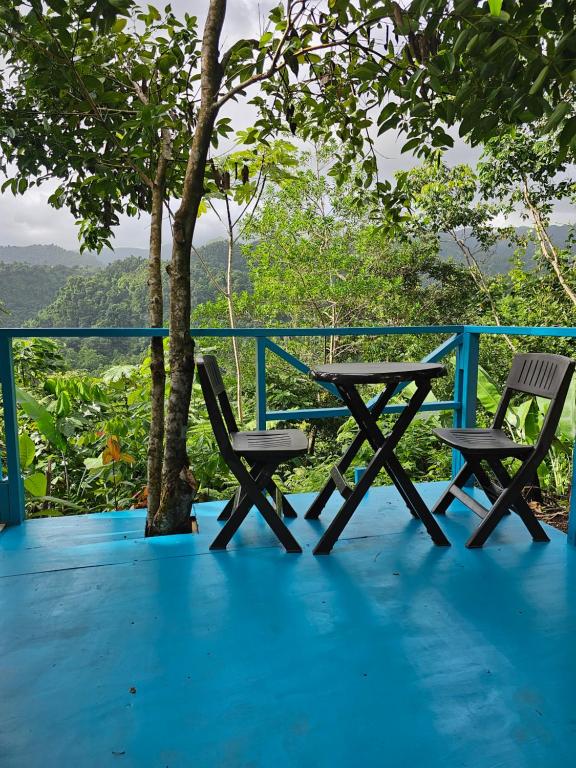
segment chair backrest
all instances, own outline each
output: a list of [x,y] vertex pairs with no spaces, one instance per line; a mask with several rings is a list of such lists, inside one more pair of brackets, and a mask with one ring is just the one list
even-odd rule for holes
[[236,422],[224,385],[220,369],[215,357],[211,355],[204,355],[196,358],[196,366],[210,421],[219,449],[223,455],[228,455],[233,452],[228,434],[239,431]]
[[501,428],[510,402],[515,393],[523,393],[551,400],[536,446],[546,452],[552,442],[562,411],[576,364],[572,359],[560,355],[541,353],[527,353],[515,355],[505,388],[494,418],[493,427]]

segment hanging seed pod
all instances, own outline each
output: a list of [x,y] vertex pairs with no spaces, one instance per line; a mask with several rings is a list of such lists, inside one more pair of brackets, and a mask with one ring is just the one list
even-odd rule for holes
[[241,173],[242,184],[247,184],[249,180],[249,169],[247,165],[243,165]]
[[222,174],[221,178],[222,184],[222,190],[226,191],[230,190],[230,174],[227,170]]

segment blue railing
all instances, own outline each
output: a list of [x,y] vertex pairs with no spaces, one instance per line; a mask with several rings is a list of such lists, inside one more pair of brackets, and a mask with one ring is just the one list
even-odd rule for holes
[[[493,335],[576,338],[576,328],[560,327],[500,327],[465,325],[437,326],[310,328],[294,328],[192,329],[191,333],[196,339],[209,338],[235,338],[254,339],[256,347],[255,371],[256,387],[256,420],[258,429],[265,429],[268,421],[320,419],[348,415],[349,411],[344,407],[267,410],[266,352],[274,354],[302,373],[307,373],[309,369],[307,365],[284,349],[273,339],[313,337],[352,336],[357,337],[405,335],[448,335],[446,339],[425,357],[423,361],[436,362],[455,352],[456,359],[453,394],[452,400],[423,403],[422,411],[453,411],[455,427],[473,427],[476,422],[477,392],[480,339],[482,335]],[[25,499],[19,459],[15,382],[12,355],[13,338],[47,337],[54,338],[124,337],[168,337],[168,329],[132,328],[103,328],[81,329],[56,328],[44,329],[0,329],[0,383],[3,400],[3,412],[6,442],[6,474],[0,461],[0,523],[19,524],[24,518]],[[576,546],[576,449],[575,445],[568,540]],[[454,474],[461,465],[461,456],[454,451],[452,468]],[[384,413],[399,413],[405,405],[388,405]],[[337,395],[336,390],[325,384],[325,388]]]

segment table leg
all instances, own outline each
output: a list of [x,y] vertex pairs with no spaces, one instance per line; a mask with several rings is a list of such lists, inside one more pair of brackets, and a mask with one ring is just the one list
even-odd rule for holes
[[324,532],[313,551],[314,555],[329,554],[347,524],[363,498],[371,486],[383,465],[384,459],[382,455],[383,448],[376,452],[351,494],[344,502],[328,527]]
[[386,470],[389,466],[392,471],[391,478],[411,510],[422,521],[434,543],[440,546],[450,546],[450,543],[434,517],[426,505],[412,482],[394,454],[391,452],[386,461]]
[[[333,479],[330,476],[325,485],[316,497],[308,509],[305,515],[305,519],[317,519],[320,515],[325,506],[336,487]],[[366,436],[360,430],[342,457],[335,466],[339,471],[343,475],[350,466],[353,460],[366,440]],[[368,409],[371,414],[373,419],[376,420],[380,417],[385,407],[393,395],[396,389],[397,384],[391,384],[386,386],[372,407]]]

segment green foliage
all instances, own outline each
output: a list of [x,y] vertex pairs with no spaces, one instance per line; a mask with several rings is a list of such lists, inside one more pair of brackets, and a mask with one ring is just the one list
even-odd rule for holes
[[[2,160],[0,168],[8,177],[1,190],[10,189],[15,196],[51,177],[61,182],[49,199],[56,208],[66,206],[78,220],[82,248],[98,250],[108,245],[121,212],[133,216],[149,210],[155,165],[162,148],[162,132],[176,128],[171,150],[175,158],[187,151],[190,120],[188,96],[199,53],[195,16],[179,21],[167,6],[162,15],[154,7],[135,13],[135,24],[128,27],[124,18],[115,21],[117,12],[124,12],[132,3],[115,1],[113,6],[101,0],[91,19],[86,14],[86,3],[63,3],[53,7],[35,3],[30,13],[18,3],[10,4],[11,12],[0,15],[0,46],[7,64],[0,86],[0,112]],[[170,169],[167,188],[174,193],[180,188],[182,164],[176,163]],[[107,18],[105,25],[94,23],[94,19]]]
[[[437,322],[433,309],[443,302],[457,311],[466,275],[463,270],[439,260],[437,243],[424,239],[399,241],[391,239],[372,223],[370,208],[359,209],[354,200],[352,184],[340,189],[325,173],[331,168],[330,158],[321,155],[317,160],[319,170],[300,172],[270,188],[266,198],[251,222],[249,234],[255,242],[246,245],[245,252],[250,264],[253,294],[241,297],[237,303],[238,311],[247,314],[251,322],[327,327],[381,324],[401,316],[404,322]],[[338,350],[332,349],[326,352],[334,358]]]
[[[482,320],[485,309],[467,269],[439,258],[439,231],[469,225],[488,243],[491,236],[487,223],[493,209],[477,197],[478,177],[468,168],[429,164],[408,174],[412,208],[399,237],[374,226],[371,207],[360,208],[354,203],[353,184],[338,189],[327,173],[329,161],[318,172],[295,170],[271,184],[250,225],[251,240],[243,245],[245,257],[238,257],[240,290],[235,297],[239,325],[311,325],[432,324]],[[20,404],[21,450],[29,515],[39,515],[123,508],[146,503],[146,453],[150,414],[149,359],[142,353],[118,358],[98,375],[66,368],[61,346],[52,341],[34,339],[14,342]],[[534,325],[572,325],[573,310],[550,269],[539,263],[528,271],[518,262],[508,274],[484,276],[502,323]],[[85,323],[111,322],[122,313],[140,312],[147,268],[136,258],[84,276],[87,282],[74,275],[61,302],[61,324],[71,323],[71,312],[84,312]],[[385,338],[278,339],[279,345],[309,364],[332,360],[420,359],[442,339],[408,335]],[[352,422],[333,419],[302,424],[313,444],[310,454],[280,471],[276,481],[289,492],[317,490],[355,431]],[[192,468],[200,484],[199,499],[229,497],[235,484],[217,449],[198,384],[194,384],[187,443]],[[433,425],[451,423],[451,413],[428,413],[415,420],[398,447],[398,457],[416,481],[447,479],[452,456],[430,435]],[[268,407],[278,409],[339,405],[337,399],[268,351],[267,355]],[[481,349],[483,368],[479,381],[480,423],[488,423],[501,392],[513,351],[495,339],[485,339]],[[204,301],[195,310],[198,325],[227,326],[227,307],[205,278],[206,263],[221,277],[227,261],[223,244],[212,244],[194,266]],[[575,429],[575,406],[572,392],[553,449],[541,472],[544,487],[566,494],[569,479],[569,452]],[[536,399],[510,409],[509,427],[517,438],[530,440],[542,419],[542,403]],[[239,346],[247,414],[254,414],[254,343],[246,339]],[[230,392],[236,383],[230,339],[200,339],[197,348],[218,354]],[[434,398],[450,399],[452,392],[453,360],[447,360],[449,374],[434,384]],[[546,341],[546,349],[572,355],[571,343],[559,338]],[[523,351],[542,349],[542,339],[524,339],[516,342]],[[360,453],[357,464],[364,464],[370,451]],[[383,418],[383,428],[387,430],[393,417]],[[402,403],[410,390],[396,398]]]
[[9,264],[0,262],[0,301],[6,309],[7,314],[0,314],[0,327],[20,327],[24,325],[32,318],[45,306],[52,301],[60,289],[65,285],[68,278],[75,274],[76,269],[62,266],[29,265],[21,263]]
[[540,121],[542,133],[548,133],[563,125],[561,147],[564,154],[570,149],[576,132],[572,106],[574,89],[573,64],[576,42],[574,31],[575,4],[569,0],[563,0],[549,4],[535,3],[490,2],[488,6],[465,0],[450,5],[440,0],[424,3],[416,0],[397,15],[395,29],[401,40],[393,58],[398,72],[387,71],[391,76],[386,88],[394,94],[396,104],[390,116],[406,131],[409,141],[420,142],[421,151],[426,146],[450,146],[450,138],[442,135],[440,125],[459,125],[459,133],[474,145],[501,134],[510,127]]
[[[0,298],[5,291],[9,308],[20,306],[18,322],[12,315],[0,318],[7,326],[29,325],[42,327],[145,327],[148,323],[148,302],[147,289],[148,269],[146,260],[134,256],[111,263],[97,270],[82,270],[21,264],[0,265],[0,279],[3,275],[7,282],[0,284]],[[141,339],[120,339],[94,338],[80,340],[67,340],[62,350],[68,366],[93,372],[104,369],[113,362],[127,359],[133,361],[139,360],[147,343]],[[215,241],[199,248],[191,266],[191,298],[193,306],[213,299],[216,294],[215,281],[223,279],[226,271],[226,242]],[[249,289],[248,268],[239,248],[235,248],[234,283],[242,290]],[[50,277],[62,270],[60,287],[52,298]],[[19,364],[26,365],[26,352],[29,342],[20,342]],[[43,344],[51,343],[34,340],[34,350],[36,355]],[[164,285],[164,302],[168,305],[168,285]]]

